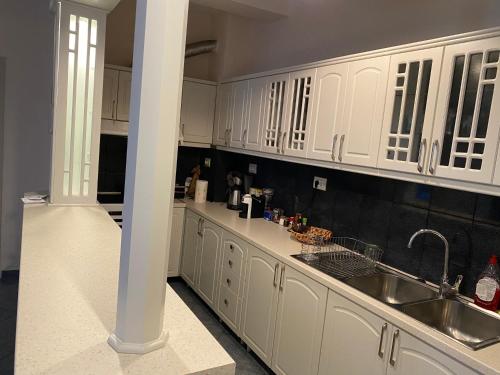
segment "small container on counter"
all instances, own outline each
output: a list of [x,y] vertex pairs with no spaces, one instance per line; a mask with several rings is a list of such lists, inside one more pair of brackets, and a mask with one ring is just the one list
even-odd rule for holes
[[273,208],[273,222],[278,223],[279,223],[280,217],[283,216],[284,212],[284,210],[279,208],[275,208],[274,210]]
[[268,221],[272,221],[273,219],[273,212],[269,210],[265,210],[267,211],[264,211],[264,219]]

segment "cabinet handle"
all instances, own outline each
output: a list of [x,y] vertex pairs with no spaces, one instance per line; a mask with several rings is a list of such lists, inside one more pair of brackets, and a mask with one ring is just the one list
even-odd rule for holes
[[[437,140],[435,140],[432,145],[431,150],[431,154],[429,164],[429,171],[431,174],[435,174],[437,165],[437,156],[439,145],[439,141]],[[434,163],[434,160],[436,154],[436,163]]]
[[200,237],[201,235],[201,218],[199,218],[198,221],[198,228],[197,233]]
[[227,146],[230,146],[231,137],[231,133],[232,129],[230,128],[228,129],[227,130]]
[[245,129],[243,133],[242,140],[242,147],[245,148],[246,146],[246,145],[247,129]]
[[229,260],[228,263],[231,268],[232,268],[233,264],[232,260]]
[[116,120],[115,107],[116,109],[116,103],[115,99],[113,99],[112,104],[112,119]]
[[333,138],[332,148],[331,155],[332,161],[335,161],[335,148],[338,136],[336,133]]
[[284,264],[281,270],[280,281],[279,286],[279,290],[282,291],[283,291],[283,283],[285,267]]
[[345,134],[343,134],[340,139],[339,151],[338,158],[339,162],[342,162],[342,157],[343,145],[345,137]]
[[277,153],[280,153],[280,141],[282,137],[282,134],[281,129],[278,129],[277,134],[276,141]]
[[200,220],[200,234],[199,232],[200,237],[203,237],[203,230],[204,220],[202,217]]
[[228,133],[228,129],[225,130],[224,141],[224,145],[227,146],[228,142],[228,140],[227,142],[228,136],[227,137]]
[[224,303],[227,307],[228,305],[228,300],[226,299],[224,299]]
[[281,153],[284,154],[285,140],[287,133],[286,131],[284,132],[283,133],[281,147]]
[[378,352],[378,356],[381,358],[385,357],[384,356],[384,352],[382,349],[384,337],[386,331],[388,327],[388,325],[386,322],[382,327],[381,332],[379,345]]
[[276,280],[279,268],[279,263],[276,263],[274,271],[273,284],[274,287],[277,287],[277,280]]
[[226,280],[227,285],[230,286],[231,285],[231,281],[228,277]]
[[417,164],[417,168],[418,172],[422,173],[423,169],[423,160],[425,156],[427,149],[427,140],[428,139],[424,138],[421,143],[419,152]]
[[390,356],[390,361],[389,359],[390,365],[394,367],[396,363],[396,359],[394,358],[394,354],[396,342],[396,340],[399,336],[399,330],[397,329],[394,333],[393,335],[391,351]]
[[232,253],[233,251],[234,253],[234,248],[232,244],[229,246],[229,247]]

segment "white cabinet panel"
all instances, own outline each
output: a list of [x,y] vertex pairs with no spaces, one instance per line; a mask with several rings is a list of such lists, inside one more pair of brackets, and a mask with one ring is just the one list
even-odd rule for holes
[[280,264],[276,259],[249,245],[248,250],[247,272],[241,332],[242,337],[252,350],[269,366],[271,366],[272,351],[276,319],[276,315],[278,300],[278,283],[277,276]]
[[312,122],[310,127],[307,157],[313,159],[329,161],[336,161],[336,151],[338,150],[339,134],[342,128],[341,123],[342,116],[345,100],[345,95],[348,67],[348,63],[343,63],[322,67],[317,69],[312,114]]
[[232,119],[234,114],[233,107],[233,97],[232,93],[233,85],[230,83],[219,85],[217,90],[215,122],[213,136],[213,144],[217,145],[228,146],[229,144],[228,133],[228,129],[233,120]]
[[218,265],[222,240],[222,229],[208,221],[202,219],[202,233],[199,250],[199,274],[196,285],[199,294],[205,301],[208,305],[215,309],[216,303],[218,284]]
[[170,237],[170,250],[167,275],[170,277],[179,276],[179,271],[180,261],[182,246],[182,239],[184,223],[185,209],[182,207],[176,207],[173,209],[172,226]]
[[102,118],[112,120],[115,118],[115,109],[117,98],[118,91],[118,87],[119,71],[113,69],[105,68],[103,78],[103,89],[102,112]]
[[452,45],[445,47],[440,85],[440,94],[438,99],[429,166],[429,172],[440,177],[476,182],[491,183],[495,164],[500,126],[500,93],[497,86],[500,78],[498,72],[499,65],[498,56],[500,49],[500,37]]
[[186,282],[193,288],[195,288],[196,275],[198,251],[201,234],[201,217],[187,210],[185,221],[183,240],[182,260],[181,269],[181,275]]
[[233,98],[233,112],[232,121],[229,125],[229,131],[230,147],[239,148],[243,147],[246,126],[247,124],[247,99],[249,82],[246,80],[234,83],[233,84],[232,94]]
[[260,151],[261,147],[262,135],[266,113],[266,91],[267,77],[260,78],[249,80],[248,97],[248,107],[247,124],[245,132],[243,135],[243,148],[251,150]]
[[391,342],[394,346],[388,355],[392,354],[387,367],[387,375],[427,375],[431,374],[436,375],[473,375],[478,373],[467,367],[448,357],[441,352],[394,326]]
[[287,110],[289,83],[289,73],[269,77],[266,92],[266,100],[265,107],[266,115],[263,128],[262,151],[272,153],[281,153],[282,143],[282,129]]
[[377,316],[333,292],[329,291],[319,370],[319,375],[367,375],[383,375],[386,371],[386,361],[388,354],[390,326],[383,320]]
[[181,122],[179,139],[182,142],[202,143],[209,144],[212,142],[216,91],[216,86],[187,80],[184,80],[183,85],[181,115]]
[[349,66],[345,109],[343,115],[343,129],[339,141],[339,161],[349,164],[371,167],[376,167],[382,125],[389,65],[389,56],[384,56],[351,62]]
[[282,266],[281,272],[279,304],[272,363],[272,368],[277,374],[288,375],[310,375],[317,374],[327,299],[327,288],[295,270],[289,267]]
[[116,120],[128,122],[129,120],[130,101],[131,95],[131,89],[132,73],[127,71],[120,71],[119,74],[118,93],[117,97],[116,114]]
[[444,47],[440,47],[392,55],[391,59],[387,94],[383,127],[379,153],[378,167],[407,172],[425,174],[427,164],[432,132],[442,58]]
[[302,157],[306,157],[309,129],[311,122],[311,111],[313,99],[313,95],[316,73],[316,69],[309,70],[290,73],[289,82],[289,94],[286,115],[284,125],[282,129],[283,133],[282,140],[281,152],[287,155]]

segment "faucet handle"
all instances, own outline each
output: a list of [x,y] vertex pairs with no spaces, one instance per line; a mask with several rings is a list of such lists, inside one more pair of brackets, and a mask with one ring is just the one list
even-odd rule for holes
[[458,275],[456,278],[455,282],[453,287],[458,291],[459,288],[463,279],[463,275]]

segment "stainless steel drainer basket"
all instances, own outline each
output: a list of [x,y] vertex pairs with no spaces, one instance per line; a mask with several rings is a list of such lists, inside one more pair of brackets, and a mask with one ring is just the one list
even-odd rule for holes
[[322,271],[335,277],[347,277],[363,275],[367,275],[375,272],[377,262],[381,260],[383,252],[377,245],[368,244],[355,238],[345,237],[334,237],[328,241],[324,241],[320,239],[312,245],[302,245],[302,253],[294,257]]

